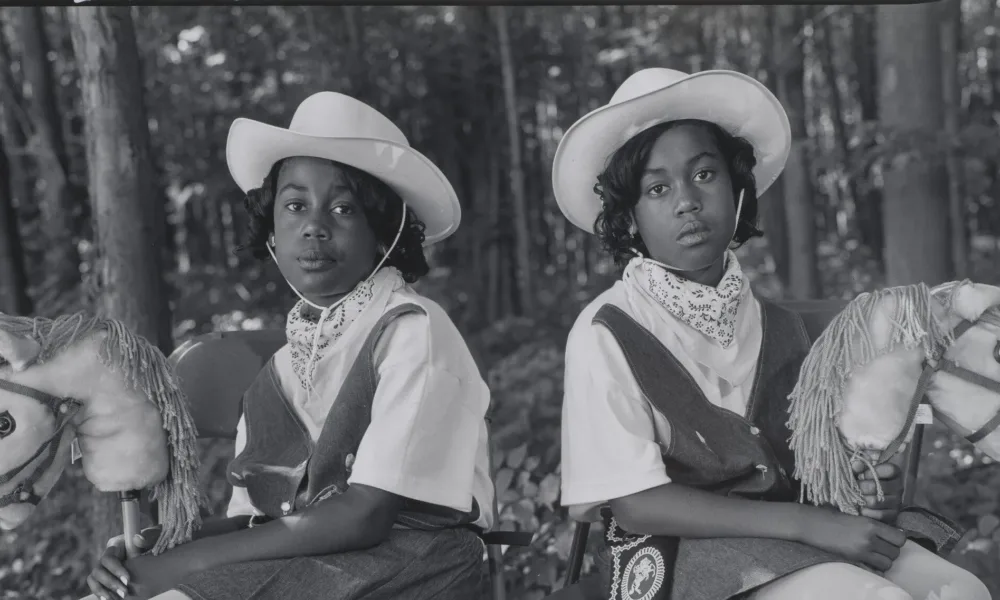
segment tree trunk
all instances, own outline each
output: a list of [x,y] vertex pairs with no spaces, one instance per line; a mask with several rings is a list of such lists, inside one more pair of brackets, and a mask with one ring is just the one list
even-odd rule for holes
[[802,10],[795,6],[778,6],[775,22],[777,30],[773,38],[776,44],[774,56],[777,66],[777,95],[787,111],[791,127],[792,147],[785,169],[781,178],[788,222],[789,266],[790,294],[797,299],[817,298],[821,293],[817,257],[816,217],[808,153],[808,137],[805,121],[805,108],[804,87],[805,83],[803,53],[791,45],[801,25]]
[[501,295],[502,291],[501,264],[501,253],[502,237],[500,233],[502,224],[500,217],[500,160],[495,146],[486,146],[490,149],[488,156],[488,168],[489,194],[488,198],[489,222],[488,247],[487,318],[490,323],[494,322],[501,317]]
[[27,315],[34,312],[34,306],[28,291],[29,282],[26,267],[25,252],[15,207],[30,204],[30,193],[23,157],[26,142],[22,122],[15,113],[21,106],[10,69],[11,61],[6,39],[0,30],[0,114],[2,118],[0,134],[0,237],[0,288],[3,298],[3,305],[0,310],[12,314]]
[[[143,79],[130,9],[125,7],[88,7],[68,11],[72,40],[80,71],[87,151],[89,188],[94,202],[95,228],[101,291],[98,313],[121,321],[133,331],[156,345],[166,354],[172,350],[171,315],[163,275],[162,249],[165,233],[165,209],[155,185],[143,88]],[[111,534],[120,533],[117,501],[113,495],[95,492],[94,534],[99,549]]]
[[[27,278],[23,245],[14,205],[14,186],[11,177],[11,165],[7,158],[9,145],[4,138],[0,143],[0,311],[9,314],[25,316],[30,315],[33,310],[32,302],[27,293]],[[10,111],[10,107],[5,107],[4,112]]]
[[951,243],[951,254],[955,277],[961,279],[969,276],[969,251],[965,203],[963,188],[962,165],[956,139],[961,127],[960,119],[961,109],[961,89],[958,72],[961,47],[961,36],[962,14],[960,0],[946,0],[941,4],[942,84],[944,111],[944,127],[949,140],[946,156]]
[[[875,27],[874,6],[855,6],[852,15],[852,55],[856,70],[857,94],[861,110],[861,121],[865,128],[876,125],[878,120],[877,87],[877,71],[873,49],[875,45]],[[880,269],[884,271],[884,234],[881,190],[875,186],[871,174],[871,169],[866,166],[859,178],[864,182],[859,191],[856,203],[857,225],[861,243],[867,247],[877,262]],[[866,153],[875,145],[870,136],[866,136],[864,144],[857,150],[861,156]]]
[[[790,288],[790,263],[788,229],[785,198],[782,184],[772,186],[759,201],[759,205],[763,231],[775,265],[775,272],[785,289]],[[775,8],[768,8],[765,15],[766,21],[765,43],[762,48],[762,65],[766,71],[766,84],[773,92],[778,90],[778,67],[775,53],[782,48],[778,45]]]
[[845,124],[845,117],[839,83],[839,78],[834,59],[835,44],[834,35],[835,31],[830,18],[821,19],[822,45],[818,52],[824,76],[829,87],[830,108],[838,161],[842,167],[838,183],[841,195],[846,192],[850,202],[856,205],[858,200],[855,178],[848,172],[853,162],[849,142],[849,137]]
[[[878,31],[879,97],[881,123],[889,136],[921,134],[936,135],[944,126],[939,8],[935,5],[877,6]],[[887,285],[901,285],[924,282],[931,286],[953,277],[949,229],[948,190],[944,166],[939,159],[915,160],[900,156],[891,158],[884,172],[884,199]]]
[[513,265],[516,273],[519,308],[521,314],[533,314],[534,304],[534,293],[531,272],[530,231],[527,218],[520,126],[511,46],[509,36],[506,8],[499,5],[496,9],[496,24],[498,31],[502,73],[510,152],[510,194],[513,201],[515,260]]
[[83,199],[75,196],[69,180],[69,167],[59,108],[49,59],[50,45],[45,31],[43,6],[18,7],[20,24],[19,33],[24,49],[21,62],[25,81],[30,91],[29,109],[33,128],[29,146],[36,158],[39,176],[41,221],[47,247],[45,255],[46,296],[58,306],[62,304],[60,297],[76,287],[80,282],[80,256],[76,246]]

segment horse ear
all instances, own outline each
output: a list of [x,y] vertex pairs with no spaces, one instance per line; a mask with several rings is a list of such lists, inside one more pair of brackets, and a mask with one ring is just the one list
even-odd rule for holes
[[15,371],[22,371],[36,359],[40,353],[41,347],[39,343],[32,338],[18,335],[0,328],[0,355],[11,364]]
[[951,312],[964,319],[975,322],[987,309],[1000,305],[1000,287],[990,285],[968,282],[955,282],[951,284],[946,284],[935,289],[936,291],[944,288],[953,286],[954,292],[951,308]]

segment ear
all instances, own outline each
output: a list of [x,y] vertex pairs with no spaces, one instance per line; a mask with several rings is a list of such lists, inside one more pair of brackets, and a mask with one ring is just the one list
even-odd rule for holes
[[954,294],[951,308],[953,313],[962,318],[971,321],[975,321],[989,308],[1000,305],[1000,287],[969,282],[955,282],[934,288],[935,295],[941,294],[940,299],[945,300],[947,292],[943,290],[953,286]]
[[41,347],[39,343],[32,338],[15,334],[0,328],[0,355],[11,364],[15,371],[22,371],[34,361],[40,353]]

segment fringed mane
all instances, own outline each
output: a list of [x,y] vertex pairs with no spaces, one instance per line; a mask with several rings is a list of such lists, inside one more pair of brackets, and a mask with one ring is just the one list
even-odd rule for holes
[[128,385],[153,401],[160,415],[167,437],[169,461],[169,471],[166,479],[154,487],[151,498],[158,501],[159,520],[163,530],[152,552],[157,554],[190,540],[194,531],[201,526],[200,508],[206,502],[198,481],[200,463],[197,444],[197,432],[187,407],[187,400],[177,383],[163,354],[145,339],[132,333],[119,321],[77,314],[59,317],[53,320],[39,317],[19,317],[0,314],[0,328],[22,336],[33,338],[41,344],[41,351],[36,362],[43,363],[76,341],[96,332],[105,331],[107,335],[101,347],[100,359],[105,366],[123,375]]
[[[790,418],[788,424],[792,432],[790,445],[796,460],[795,476],[802,481],[802,497],[815,504],[831,504],[850,514],[856,514],[864,499],[850,463],[856,458],[862,458],[860,452],[847,446],[837,428],[848,383],[855,370],[902,346],[909,349],[920,346],[928,357],[938,344],[950,342],[950,335],[934,315],[932,293],[925,284],[889,288],[860,295],[835,317],[813,346],[802,366],[797,384],[790,396]],[[877,310],[884,306],[893,329],[886,347],[876,348],[871,337],[870,327]]]

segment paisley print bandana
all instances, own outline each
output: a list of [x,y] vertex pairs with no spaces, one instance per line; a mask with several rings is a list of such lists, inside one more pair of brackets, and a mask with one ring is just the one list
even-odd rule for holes
[[316,366],[335,346],[344,333],[373,301],[377,297],[392,293],[400,276],[395,268],[388,267],[379,270],[375,275],[359,283],[345,299],[321,321],[322,312],[299,299],[288,314],[286,322],[286,335],[289,346],[292,367],[302,387],[307,390],[311,390]]
[[738,311],[744,288],[744,276],[735,254],[730,249],[726,255],[726,270],[718,286],[714,288],[680,277],[654,262],[638,257],[632,260],[626,270],[625,277],[634,277],[641,288],[673,316],[715,341],[723,348],[728,348],[733,342]]

